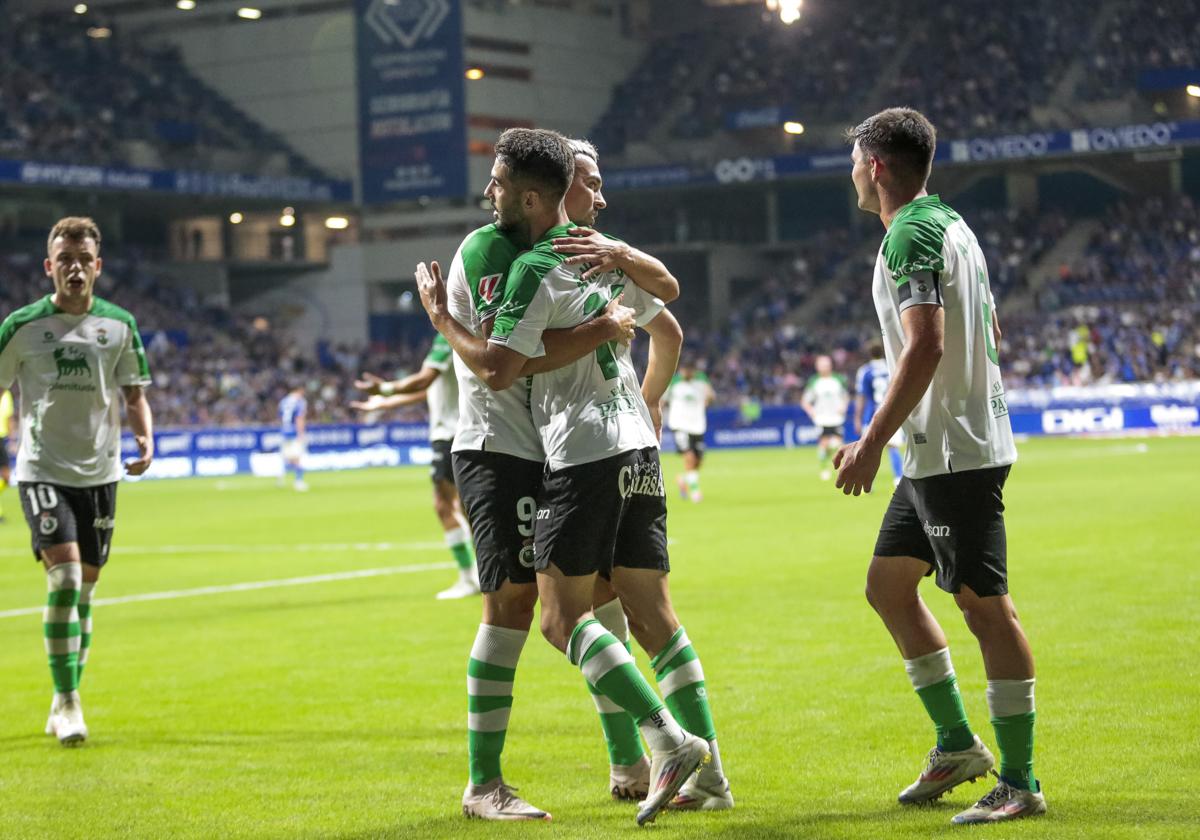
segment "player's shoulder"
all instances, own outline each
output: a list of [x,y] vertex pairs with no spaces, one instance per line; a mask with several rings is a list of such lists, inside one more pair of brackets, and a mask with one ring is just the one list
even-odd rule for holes
[[133,314],[127,310],[102,298],[95,297],[89,315],[96,318],[104,318],[124,323],[132,329],[136,327],[136,320]]
[[6,341],[13,334],[22,327],[37,320],[54,315],[58,310],[53,303],[50,295],[47,296],[17,309],[10,313],[0,324],[0,334],[4,335]]
[[469,275],[479,275],[495,273],[502,273],[507,270],[520,251],[517,244],[494,224],[489,224],[475,230],[465,238],[460,246],[459,251],[464,267]]
[[962,219],[953,209],[941,202],[937,196],[927,196],[909,203],[894,218],[884,238],[882,250],[888,268],[896,278],[900,278],[918,271],[944,271],[943,249],[947,228]]

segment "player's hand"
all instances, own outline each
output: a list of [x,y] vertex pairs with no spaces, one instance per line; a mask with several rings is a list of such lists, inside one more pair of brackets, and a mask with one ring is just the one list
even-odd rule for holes
[[373,412],[387,408],[386,404],[387,398],[377,394],[364,401],[350,401],[349,406],[354,409],[363,412]]
[[153,454],[149,439],[145,436],[135,436],[135,441],[139,451],[139,457],[135,459],[130,459],[124,462],[124,466],[127,474],[131,476],[139,476],[145,473],[150,466],[153,459]]
[[632,341],[635,333],[636,323],[636,313],[634,309],[623,305],[623,295],[619,295],[608,304],[601,317],[605,319],[610,325],[610,335],[608,340],[614,340],[628,346]]
[[446,287],[441,274],[441,270],[437,261],[432,261],[428,268],[424,262],[419,263],[416,269],[415,277],[422,304],[435,327],[443,319],[448,316]]
[[380,394],[381,386],[387,381],[377,375],[369,372],[363,372],[360,376],[360,378],[355,380],[354,387],[372,395]]
[[588,269],[581,275],[581,279],[587,280],[599,274],[621,268],[630,250],[629,246],[624,243],[612,240],[589,228],[572,227],[568,231],[568,236],[552,239],[552,246],[557,253],[570,255],[564,262],[569,266],[588,264]]
[[864,445],[863,439],[853,443],[841,446],[833,458],[833,465],[838,471],[836,485],[844,494],[857,496],[864,492],[869,493],[880,466],[882,450]]

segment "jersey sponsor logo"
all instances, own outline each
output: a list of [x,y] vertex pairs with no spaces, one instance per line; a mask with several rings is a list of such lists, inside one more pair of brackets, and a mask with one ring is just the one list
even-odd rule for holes
[[89,364],[82,351],[75,348],[57,348],[53,354],[56,362],[59,379],[66,377],[79,377],[83,376],[92,377],[92,372]]
[[618,487],[621,497],[626,499],[636,495],[642,495],[656,497],[665,497],[665,489],[661,472],[657,464],[636,464],[632,466],[622,467],[618,475]]
[[923,526],[924,533],[931,538],[942,538],[951,536],[951,530],[949,526],[945,525],[933,525],[927,519]]
[[115,526],[115,517],[96,517],[93,522],[93,528],[100,530],[112,530]]
[[638,408],[637,401],[633,394],[628,391],[623,384],[611,390],[611,398],[596,405],[602,419],[608,419],[623,414],[636,413]]
[[478,293],[480,297],[484,302],[489,304],[493,303],[501,281],[503,278],[503,274],[494,274],[480,278],[478,285]]

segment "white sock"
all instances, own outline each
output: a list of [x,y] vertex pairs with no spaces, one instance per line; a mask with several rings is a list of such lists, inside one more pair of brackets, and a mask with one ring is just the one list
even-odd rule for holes
[[701,783],[708,785],[717,783],[721,781],[725,778],[719,752],[717,739],[708,741],[711,755],[711,759],[710,763],[702,767],[700,774]]
[[1011,717],[1030,713],[1035,711],[1034,699],[1035,679],[1025,680],[987,680],[987,700],[991,719]]
[[686,738],[686,734],[667,709],[663,709],[648,717],[639,724],[639,729],[648,746],[652,752],[669,751],[676,749],[682,745]]
[[955,675],[949,653],[948,646],[920,657],[903,661],[914,690],[919,690],[944,681]]

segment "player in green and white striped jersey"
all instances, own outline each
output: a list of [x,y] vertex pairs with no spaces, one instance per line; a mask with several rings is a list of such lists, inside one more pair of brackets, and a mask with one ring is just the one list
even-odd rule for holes
[[458,580],[450,587],[436,594],[439,600],[458,599],[477,595],[480,591],[469,529],[463,514],[452,470],[451,449],[458,422],[458,382],[453,370],[452,349],[441,335],[435,335],[429,351],[417,372],[397,380],[387,381],[367,371],[355,382],[355,386],[371,395],[369,400],[351,403],[352,407],[365,412],[380,411],[426,401],[429,415],[429,437],[432,453],[431,469],[434,509],[443,529],[445,542],[458,567]]
[[1000,754],[999,783],[986,797],[953,818],[955,824],[1002,821],[1045,813],[1046,805],[1033,771],[1034,660],[1008,592],[1002,489],[1016,454],[999,366],[999,332],[984,256],[975,236],[960,215],[926,190],[936,143],[936,130],[920,112],[892,107],[869,118],[849,133],[854,140],[852,177],[861,209],[880,215],[886,231],[877,261],[873,289],[891,380],[884,398],[862,439],[839,450],[837,486],[848,494],[870,489],[889,439],[902,425],[908,441],[902,477],[884,517],[867,578],[867,597],[894,637],[914,687],[935,725],[938,740],[919,779],[899,794],[901,803],[927,802],[991,770],[995,760],[967,723],[944,633],[917,593],[921,578],[936,571],[937,586],[953,594],[981,648],[988,680],[987,697]]
[[[669,606],[666,585],[665,503],[657,451],[656,423],[647,404],[657,405],[674,371],[682,336],[674,319],[662,312],[662,302],[645,294],[616,270],[596,273],[570,265],[554,244],[571,230],[564,208],[542,199],[507,208],[523,219],[536,243],[510,268],[489,344],[481,343],[449,321],[438,273],[418,270],[418,284],[433,323],[447,336],[460,358],[494,388],[505,388],[537,354],[548,329],[566,329],[584,323],[622,294],[651,336],[650,369],[640,386],[624,348],[607,344],[567,365],[534,377],[530,400],[550,469],[539,493],[538,516],[533,532],[543,634],[570,658],[612,705],[632,714],[652,750],[650,793],[638,811],[639,824],[654,819],[707,757],[715,739],[700,662]],[[633,619],[638,641],[655,656],[652,663],[671,712],[642,678],[621,642],[591,617],[596,572],[608,573]],[[712,808],[732,806],[726,781],[714,760],[713,775],[676,806]],[[688,724],[689,734],[676,722],[675,715]]]
[[16,473],[24,513],[31,531],[34,557],[45,566],[49,593],[44,615],[44,636],[55,693],[45,731],[66,744],[81,743],[88,735],[78,691],[92,636],[92,594],[109,554],[114,525],[117,484],[121,477],[120,396],[140,454],[123,465],[125,474],[144,474],[153,456],[151,410],[142,390],[151,381],[142,343],[132,314],[93,295],[94,282],[101,270],[100,231],[91,219],[71,217],[60,220],[50,231],[45,271],[53,279],[54,293],[9,315],[0,326],[0,388],[19,383],[22,435]]

